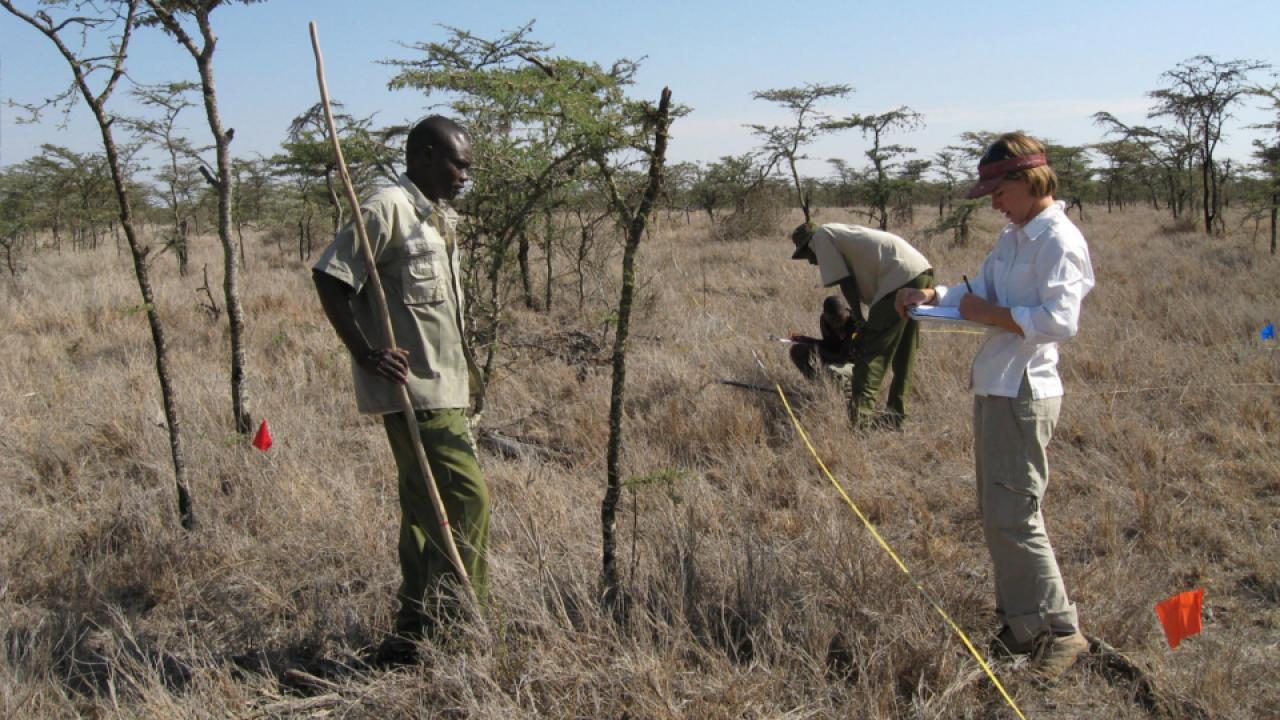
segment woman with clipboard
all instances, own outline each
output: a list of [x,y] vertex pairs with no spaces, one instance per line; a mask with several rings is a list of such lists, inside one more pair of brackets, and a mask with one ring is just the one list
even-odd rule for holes
[[894,303],[903,318],[916,306],[955,308],[962,319],[987,327],[988,331],[971,369],[971,388],[974,395],[974,437],[977,500],[994,571],[996,610],[1001,626],[994,649],[1032,656],[1033,673],[1041,680],[1055,680],[1089,647],[1079,628],[1076,608],[1069,598],[1046,530],[1041,505],[1048,479],[1047,450],[1059,413],[1064,388],[1057,370],[1058,344],[1076,335],[1082,302],[1095,283],[1085,238],[1065,214],[1063,203],[1053,200],[1058,178],[1047,162],[1043,144],[1019,132],[1002,135],[988,148],[979,163],[979,182],[966,194],[970,199],[990,195],[992,207],[1010,220],[973,280],[962,286],[899,290]]

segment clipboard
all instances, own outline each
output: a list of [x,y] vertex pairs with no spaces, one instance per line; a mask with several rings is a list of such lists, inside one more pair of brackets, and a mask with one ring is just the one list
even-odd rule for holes
[[960,315],[958,307],[944,307],[925,305],[911,307],[907,312],[911,318],[918,321],[977,328],[985,330],[991,328],[989,326],[967,320]]

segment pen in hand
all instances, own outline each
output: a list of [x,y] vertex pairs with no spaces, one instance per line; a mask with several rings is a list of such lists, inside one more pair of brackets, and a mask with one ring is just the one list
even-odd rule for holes
[[967,289],[970,294],[974,294],[974,292],[967,275],[962,275]]

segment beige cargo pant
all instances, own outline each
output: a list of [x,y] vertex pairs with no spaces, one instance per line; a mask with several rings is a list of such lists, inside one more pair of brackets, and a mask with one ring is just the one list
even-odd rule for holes
[[1061,573],[1048,537],[1041,506],[1048,478],[1046,449],[1059,416],[1061,397],[1034,400],[1025,373],[1018,397],[975,396],[974,425],[977,500],[986,542],[992,560],[998,618],[1011,629],[1017,642],[1028,641],[1047,631],[1062,635],[1078,629],[1077,611],[1067,595]]

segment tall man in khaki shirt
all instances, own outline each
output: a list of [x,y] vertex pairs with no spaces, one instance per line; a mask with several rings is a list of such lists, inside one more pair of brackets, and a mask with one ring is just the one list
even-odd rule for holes
[[[361,213],[385,292],[397,347],[381,347],[379,323],[370,293],[364,291],[369,275],[353,225],[343,228],[313,267],[313,279],[326,315],[352,356],[357,405],[361,413],[381,415],[398,468],[401,517],[398,551],[402,574],[395,634],[379,651],[383,661],[411,660],[414,639],[430,632],[457,607],[456,576],[443,547],[442,527],[450,527],[476,593],[483,602],[488,592],[487,548],[489,523],[489,497],[465,417],[473,394],[479,390],[479,378],[466,338],[455,226],[458,217],[445,203],[457,196],[466,182],[472,161],[471,141],[465,130],[447,118],[432,115],[411,130],[406,145],[406,170],[395,185],[378,191],[362,204]],[[449,519],[437,518],[421,480],[410,433],[398,401],[397,384],[407,385],[427,457]]]
[[[805,223],[791,234],[796,249],[791,259],[802,259],[819,266],[823,286],[838,286],[862,325],[854,341],[855,357],[849,410],[851,419],[860,430],[877,426],[898,428],[906,414],[906,399],[909,392],[915,356],[920,341],[917,321],[899,318],[894,305],[895,292],[903,287],[926,288],[933,286],[933,271],[926,258],[902,238],[890,233],[855,225]],[[877,416],[875,409],[884,374],[891,368],[893,373],[884,414]],[[868,311],[863,322],[863,306]]]

